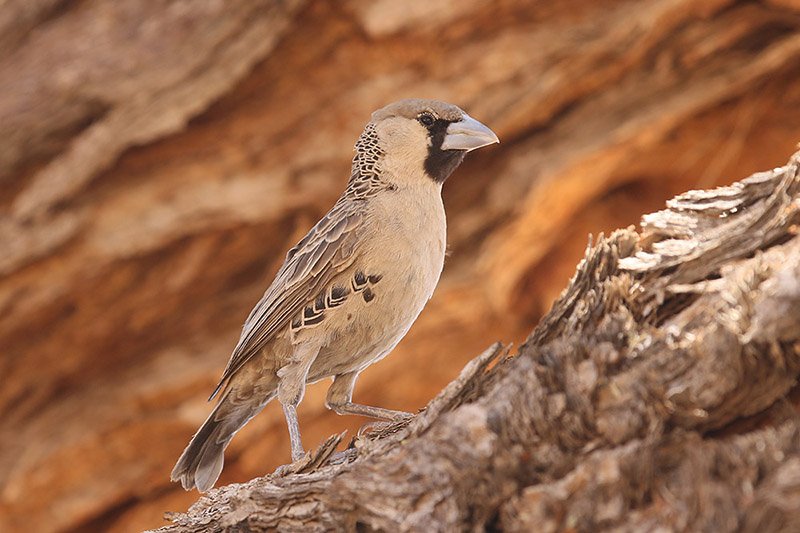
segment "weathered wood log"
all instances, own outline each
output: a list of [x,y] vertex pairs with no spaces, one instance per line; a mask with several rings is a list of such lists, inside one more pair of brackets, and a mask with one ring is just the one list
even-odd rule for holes
[[[641,235],[630,229],[618,231],[591,246],[568,287],[516,355],[484,370],[503,350],[497,344],[468,365],[460,377],[407,426],[394,425],[377,434],[359,435],[344,454],[331,455],[336,436],[292,470],[213,490],[160,532],[241,531],[497,531],[791,531],[800,526],[797,495],[800,490],[800,418],[786,398],[800,374],[800,185],[800,151],[786,166],[754,175],[725,188],[689,192],[670,201],[666,210],[643,217]],[[719,431],[749,416],[754,427],[733,437]]]

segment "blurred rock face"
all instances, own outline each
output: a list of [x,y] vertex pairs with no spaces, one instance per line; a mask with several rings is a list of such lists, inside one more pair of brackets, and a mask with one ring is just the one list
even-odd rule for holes
[[[723,1],[593,2],[449,1],[309,3],[301,2],[89,2],[62,5],[53,1],[10,4],[0,18],[0,365],[0,531],[124,531],[158,526],[165,510],[182,510],[197,497],[168,482],[171,466],[211,407],[204,401],[222,371],[245,318],[270,281],[285,253],[339,197],[348,178],[352,147],[373,110],[405,96],[454,102],[499,133],[501,145],[471,154],[444,188],[451,252],[439,288],[409,335],[387,359],[367,370],[357,382],[357,401],[411,412],[425,405],[464,363],[494,340],[521,342],[566,283],[587,242],[587,235],[630,224],[678,192],[783,163],[795,147],[800,116],[800,5],[779,0],[752,5]],[[243,482],[290,460],[288,440],[280,408],[271,405],[232,441],[220,483]],[[311,386],[299,411],[307,448],[333,432],[356,431],[365,420],[334,415],[323,407],[326,384]]]

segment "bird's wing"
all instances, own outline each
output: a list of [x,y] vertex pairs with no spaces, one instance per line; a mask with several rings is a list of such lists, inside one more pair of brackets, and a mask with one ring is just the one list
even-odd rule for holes
[[210,399],[215,396],[231,376],[256,354],[299,312],[318,295],[335,276],[352,264],[363,230],[363,201],[357,199],[348,201],[340,200],[288,254],[275,279],[248,317],[243,327],[242,333],[219,383]]

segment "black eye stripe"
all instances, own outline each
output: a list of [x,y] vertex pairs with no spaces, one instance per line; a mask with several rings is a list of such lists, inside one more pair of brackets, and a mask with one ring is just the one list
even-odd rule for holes
[[446,133],[451,121],[441,119],[437,119],[428,129],[428,133],[431,141],[428,151],[428,155],[425,162],[425,169],[429,176],[437,182],[443,183],[448,177],[462,161],[466,152],[462,150],[443,150],[441,149]]

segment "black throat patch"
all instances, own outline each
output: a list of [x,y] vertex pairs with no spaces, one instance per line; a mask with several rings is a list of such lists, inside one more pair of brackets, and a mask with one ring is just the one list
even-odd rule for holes
[[442,150],[441,147],[445,137],[447,128],[452,122],[442,119],[438,119],[428,128],[429,134],[432,142],[428,150],[428,155],[425,161],[424,167],[426,172],[432,179],[438,183],[443,183],[452,173],[464,159],[466,152],[465,150]]

